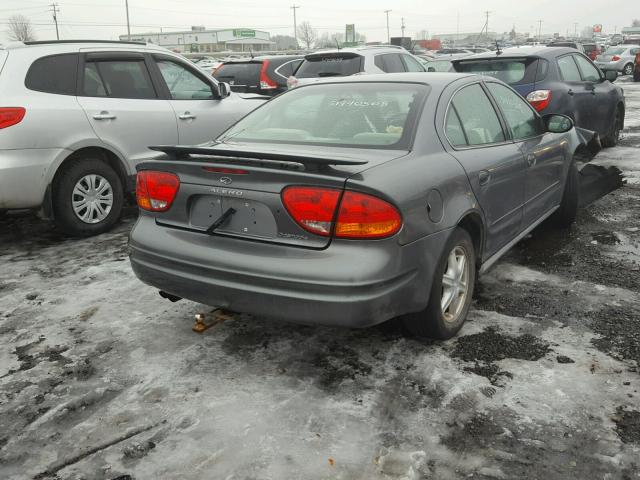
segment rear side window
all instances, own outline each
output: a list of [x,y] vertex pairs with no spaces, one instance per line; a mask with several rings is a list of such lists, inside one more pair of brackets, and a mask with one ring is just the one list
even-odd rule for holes
[[572,55],[566,55],[568,56],[559,57],[557,61],[563,80],[569,82],[581,82],[582,80],[580,73]]
[[[456,112],[461,122],[465,138],[469,146],[474,146],[505,142],[505,136],[496,112],[485,92],[478,83],[462,88],[455,96],[450,104],[454,107],[449,109],[448,116],[453,115],[452,111]],[[455,125],[455,121],[447,118],[447,124]],[[455,139],[459,139],[458,135]]]
[[296,78],[311,78],[341,76],[348,76],[361,72],[363,56],[357,55],[340,55],[333,54],[324,56],[320,55],[307,56],[296,72]]
[[547,60],[543,59],[538,59],[537,64],[536,74],[535,78],[535,82],[539,82],[544,80],[546,78],[548,71],[549,67],[549,63]]
[[43,57],[35,61],[30,67],[27,73],[25,81],[25,86],[29,89],[49,93],[67,95],[75,95],[78,63],[78,54],[65,54]]
[[375,65],[382,70],[387,73],[406,72],[405,66],[399,54],[391,53],[393,54],[385,54],[376,56],[374,60]]
[[140,60],[126,60],[108,61],[85,62],[82,93],[86,96],[92,96],[137,99],[152,99],[157,97],[144,61]]
[[287,62],[276,68],[276,74],[286,79],[290,76],[294,74],[294,73],[298,67],[302,62],[301,58],[300,60],[294,60]]

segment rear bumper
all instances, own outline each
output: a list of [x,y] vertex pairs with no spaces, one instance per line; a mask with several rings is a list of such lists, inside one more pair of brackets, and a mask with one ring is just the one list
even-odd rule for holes
[[50,167],[55,164],[58,157],[65,151],[61,149],[17,149],[15,150],[0,150],[0,209],[11,209],[34,208],[41,207],[49,180]]
[[615,70],[621,72],[623,71],[624,67],[628,62],[622,61],[624,60],[618,60],[620,61],[610,62],[597,62],[599,61],[593,62],[602,70]]
[[143,282],[177,296],[208,305],[223,307],[235,311],[301,323],[361,327],[374,325],[402,314],[418,311],[426,307],[434,269],[450,231],[440,232],[404,246],[399,245],[396,238],[370,242],[334,240],[326,250],[314,250],[252,242],[173,229],[156,225],[153,217],[141,215],[130,235],[130,260],[134,272]]

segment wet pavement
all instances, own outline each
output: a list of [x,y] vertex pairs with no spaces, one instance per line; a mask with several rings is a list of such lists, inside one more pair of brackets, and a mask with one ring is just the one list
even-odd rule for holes
[[300,326],[244,316],[198,335],[191,331],[192,319],[203,307],[186,301],[170,304],[134,278],[127,259],[127,234],[136,218],[131,211],[115,231],[87,240],[66,239],[30,215],[11,215],[0,223],[0,478],[18,479],[344,479],[640,479],[640,85],[624,84],[628,101],[627,124],[620,146],[605,150],[582,169],[583,207],[572,230],[559,231],[543,225],[521,242],[479,281],[469,320],[457,338],[443,343],[412,339],[393,322],[366,330]]

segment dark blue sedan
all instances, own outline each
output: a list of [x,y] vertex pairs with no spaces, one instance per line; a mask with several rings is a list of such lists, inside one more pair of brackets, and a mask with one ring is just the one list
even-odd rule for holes
[[494,52],[483,53],[453,61],[454,69],[459,72],[483,74],[495,77],[507,83],[528,100],[531,105],[541,114],[563,114],[572,118],[577,126],[599,133],[604,147],[617,145],[620,132],[624,128],[625,101],[622,89],[612,84],[617,76],[617,72],[603,72],[586,56],[573,48],[559,47],[533,46],[535,47],[516,47]]

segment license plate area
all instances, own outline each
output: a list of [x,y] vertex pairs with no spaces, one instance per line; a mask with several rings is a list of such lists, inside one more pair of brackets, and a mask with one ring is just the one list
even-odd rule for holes
[[210,195],[203,195],[195,199],[190,210],[190,222],[193,227],[205,230],[230,208],[234,208],[235,212],[223,225],[216,229],[216,233],[221,233],[268,239],[277,238],[277,225],[273,214],[268,206],[263,203],[253,200],[232,198]]

